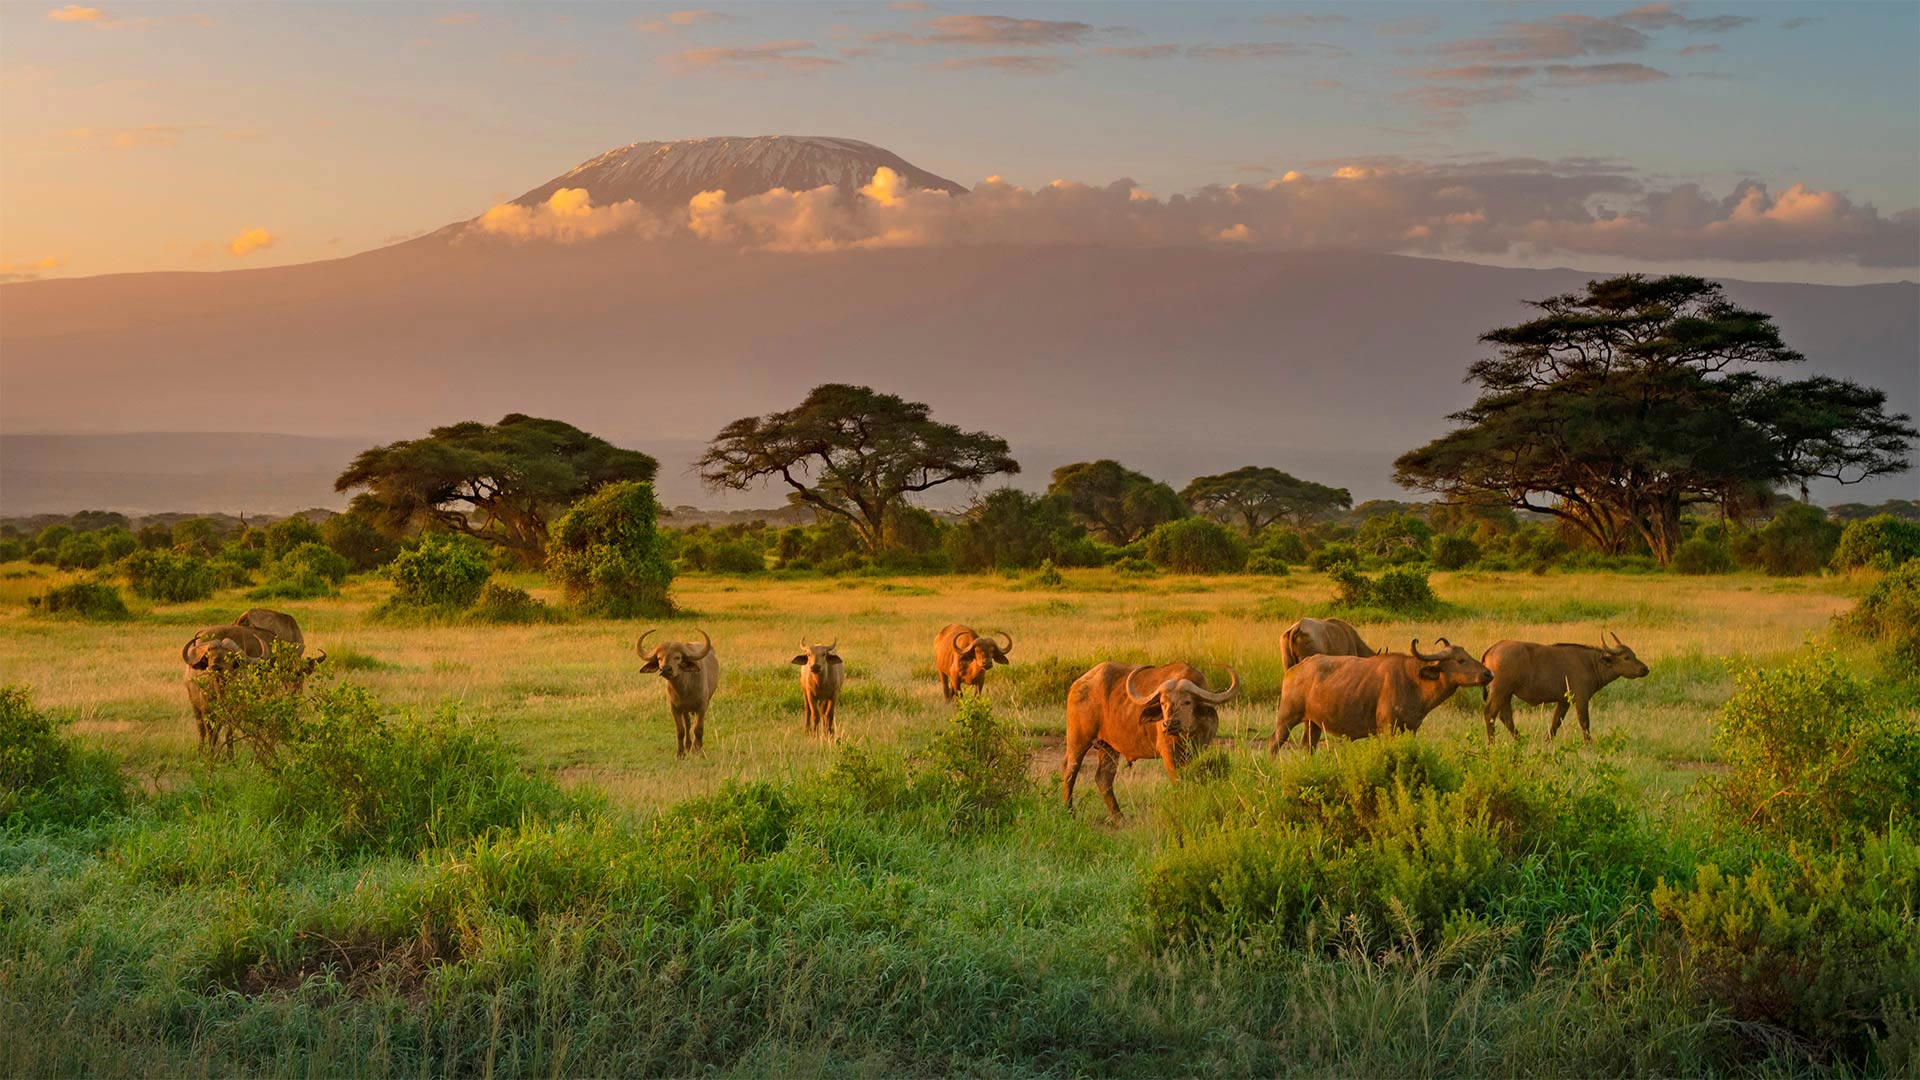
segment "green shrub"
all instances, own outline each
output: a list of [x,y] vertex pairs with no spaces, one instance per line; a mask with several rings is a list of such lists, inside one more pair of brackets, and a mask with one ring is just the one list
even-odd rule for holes
[[1361,563],[1362,556],[1358,548],[1349,543],[1336,541],[1324,544],[1309,556],[1308,565],[1310,569],[1323,572],[1344,563],[1356,567]]
[[271,759],[296,730],[304,703],[309,666],[300,648],[288,642],[275,642],[267,657],[246,663],[227,671],[196,676],[207,701],[205,720],[215,746],[224,746],[230,752],[235,745],[247,745],[262,759]]
[[310,599],[336,595],[338,585],[344,583],[349,571],[348,562],[341,556],[321,543],[308,541],[288,550],[267,566],[267,581],[248,595],[253,599]]
[[37,614],[73,616],[88,621],[123,621],[133,618],[115,586],[97,582],[77,582],[55,587],[42,594],[29,598],[29,609]]
[[1121,574],[1133,576],[1144,576],[1156,574],[1159,569],[1150,561],[1141,557],[1128,556],[1120,559],[1114,563],[1114,570]]
[[1711,864],[1701,866],[1688,885],[1660,884],[1651,895],[1660,918],[1680,930],[1702,992],[1738,1020],[1778,1028],[1857,1064],[1862,1063],[1900,1005],[1920,999],[1920,850],[1904,831],[1896,829],[1884,838],[1869,838],[1857,850],[1818,854],[1797,851],[1786,868],[1758,864],[1744,873],[1728,873]]
[[1834,556],[1842,530],[1839,523],[1829,520],[1824,509],[1804,503],[1788,502],[1763,529],[1735,536],[1732,554],[1742,565],[1763,570],[1770,575],[1785,576],[1814,573],[1827,566]]
[[1854,608],[1837,620],[1840,630],[1849,636],[1877,644],[1881,648],[1888,673],[1901,682],[1920,680],[1920,560],[1908,560],[1882,578]]
[[10,562],[24,559],[28,553],[25,543],[21,540],[9,537],[4,539],[0,539],[0,563]]
[[1920,522],[1905,521],[1890,514],[1882,514],[1848,523],[1838,541],[1832,560],[1833,567],[1844,570],[1867,568],[1890,570],[1909,560],[1920,559]]
[[1424,521],[1412,513],[1391,512],[1367,517],[1356,533],[1354,544],[1361,551],[1388,564],[1419,560],[1426,556],[1433,529]]
[[0,686],[0,827],[9,830],[49,825],[79,825],[101,813],[124,809],[130,802],[130,790],[111,755],[83,747],[62,733],[60,721],[34,709],[25,686]]
[[1734,557],[1725,544],[1702,536],[1695,536],[1681,543],[1675,551],[1672,561],[1672,567],[1676,572],[1686,575],[1719,575],[1733,572],[1737,567]]
[[1034,586],[1042,588],[1062,588],[1065,584],[1065,579],[1051,559],[1043,561],[1037,572],[1029,582]]
[[75,569],[90,570],[97,569],[107,561],[107,549],[96,533],[78,533],[64,538],[55,550],[54,565],[60,569]]
[[134,594],[146,599],[174,603],[209,599],[214,593],[218,582],[214,565],[205,560],[163,549],[142,549],[123,560],[120,566]]
[[1393,612],[1412,612],[1431,611],[1440,604],[1430,586],[1427,574],[1407,567],[1389,568],[1377,579],[1371,579],[1360,573],[1350,564],[1343,563],[1329,569],[1329,576],[1336,589],[1335,604],[1347,608],[1378,608]]
[[1210,519],[1194,517],[1162,523],[1146,537],[1146,557],[1160,567],[1178,573],[1211,574],[1237,572],[1244,567],[1247,557],[1246,546],[1235,532]]
[[388,602],[393,608],[463,610],[473,605],[491,575],[487,552],[479,541],[458,534],[435,532],[423,535],[416,546],[397,555],[388,565],[387,572],[396,587]]
[[756,574],[765,570],[765,558],[760,549],[742,540],[734,540],[717,543],[711,550],[708,561],[709,568],[717,572],[732,574]]
[[397,551],[396,545],[360,513],[350,511],[330,517],[320,526],[322,542],[345,559],[354,572],[362,572],[379,568],[387,563]]
[[156,523],[142,526],[135,535],[140,547],[146,550],[169,548],[173,546],[172,530],[166,525]]
[[1431,561],[1436,568],[1443,570],[1458,570],[1472,565],[1480,559],[1480,547],[1466,532],[1437,535],[1432,539],[1430,550]]
[[295,515],[270,524],[263,531],[263,551],[267,561],[277,561],[304,545],[324,545],[322,529],[303,516]]
[[552,527],[547,556],[547,569],[564,590],[569,599],[590,613],[613,617],[668,614],[673,607],[669,591],[673,575],[664,540],[656,525],[657,508],[652,485],[640,482],[612,483],[577,503]]
[[76,534],[76,530],[66,524],[54,524],[44,528],[33,538],[32,547],[36,550],[40,549],[57,550],[62,543]]
[[469,614],[472,619],[482,622],[510,624],[542,623],[560,621],[559,613],[524,590],[491,580],[482,590]]
[[943,803],[951,810],[950,827],[956,832],[975,831],[1003,820],[1018,797],[1030,790],[1028,745],[1015,724],[998,719],[984,697],[963,695],[949,725],[937,734],[916,761],[916,787],[929,798]]
[[1812,648],[1783,667],[1768,669],[1752,667],[1734,672],[1736,691],[1722,709],[1715,739],[1728,769],[1715,785],[1721,811],[1732,823],[1803,844],[1838,847],[1862,834],[1883,833],[1890,826],[1920,820],[1920,733],[1880,691],[1848,670],[1833,653]]
[[219,523],[208,517],[195,517],[176,522],[172,529],[172,546],[185,553],[204,558],[212,558],[221,546],[222,529]]
[[1270,576],[1285,576],[1291,573],[1286,560],[1269,552],[1257,550],[1249,555],[1245,568],[1247,573]]

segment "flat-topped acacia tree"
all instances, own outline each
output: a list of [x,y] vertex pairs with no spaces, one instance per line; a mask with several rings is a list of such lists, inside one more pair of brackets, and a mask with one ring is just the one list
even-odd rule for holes
[[654,480],[658,463],[646,453],[623,449],[563,422],[515,413],[492,425],[471,421],[432,429],[426,437],[364,450],[335,481],[336,492],[367,489],[353,500],[354,508],[392,536],[428,522],[510,551],[523,565],[538,566],[545,554],[549,519],[609,483]]
[[1316,518],[1352,507],[1350,491],[1300,479],[1273,467],[1246,466],[1225,473],[1195,478],[1180,494],[1195,510],[1223,519],[1237,518],[1251,537],[1270,524],[1280,522],[1301,526]]
[[929,406],[861,386],[827,383],[814,388],[801,404],[790,410],[737,420],[721,429],[697,464],[709,488],[742,490],[770,478],[786,483],[795,502],[849,521],[870,551],[883,546],[886,512],[906,496],[951,483],[976,483],[993,475],[1019,472],[1005,439],[931,420]]

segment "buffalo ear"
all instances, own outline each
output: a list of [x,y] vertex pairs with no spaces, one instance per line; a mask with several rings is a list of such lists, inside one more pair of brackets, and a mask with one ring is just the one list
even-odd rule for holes
[[1161,702],[1156,698],[1153,702],[1141,708],[1141,722],[1146,723],[1158,721],[1164,717]]
[[834,653],[829,653],[826,658],[830,664],[842,664],[843,660],[840,656]]
[[1010,666],[1011,662],[1004,651],[996,650],[996,659],[998,663]]
[[809,659],[808,654],[796,654],[789,663],[796,665],[803,665],[807,663]]
[[659,671],[660,665],[658,657],[648,657],[640,670],[643,673],[654,673]]
[[1421,668],[1418,674],[1422,679],[1434,680],[1440,678],[1442,668],[1438,665],[1426,665]]

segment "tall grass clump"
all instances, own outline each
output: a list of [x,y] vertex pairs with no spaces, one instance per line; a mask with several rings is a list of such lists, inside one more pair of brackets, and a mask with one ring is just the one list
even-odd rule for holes
[[53,717],[34,708],[27,687],[12,685],[0,687],[0,829],[9,830],[82,824],[100,814],[125,809],[131,800],[128,786],[111,754],[83,746],[62,731],[62,724]]

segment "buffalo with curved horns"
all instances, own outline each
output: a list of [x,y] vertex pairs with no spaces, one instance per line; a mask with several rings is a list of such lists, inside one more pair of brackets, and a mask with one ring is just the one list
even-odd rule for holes
[[704,630],[697,630],[704,643],[665,642],[648,651],[643,644],[657,630],[649,629],[636,642],[636,653],[643,660],[642,673],[658,673],[665,682],[669,707],[675,724],[678,756],[684,757],[689,750],[703,751],[704,722],[710,701],[719,684],[719,667],[710,638]]

